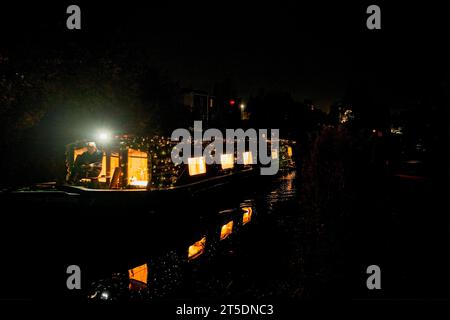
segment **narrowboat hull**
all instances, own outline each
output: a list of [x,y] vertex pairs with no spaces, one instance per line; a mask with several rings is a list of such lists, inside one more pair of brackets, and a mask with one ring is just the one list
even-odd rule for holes
[[[79,265],[82,270],[87,270],[82,285],[87,286],[89,281],[118,270],[125,270],[137,264],[172,248],[179,248],[196,239],[195,230],[200,230],[202,224],[207,224],[213,213],[231,205],[240,206],[238,201],[247,191],[256,192],[262,181],[271,177],[259,175],[259,168],[250,168],[230,174],[206,179],[186,185],[159,190],[96,190],[66,185],[58,186],[52,184],[35,191],[31,189],[7,192],[2,192],[0,196],[5,207],[10,209],[2,215],[4,230],[1,236],[7,263],[3,263],[0,270],[1,281],[9,296],[37,298],[37,292],[66,292],[63,287],[67,277],[66,268],[71,265]],[[36,275],[34,283],[30,283],[28,276],[33,269]]]

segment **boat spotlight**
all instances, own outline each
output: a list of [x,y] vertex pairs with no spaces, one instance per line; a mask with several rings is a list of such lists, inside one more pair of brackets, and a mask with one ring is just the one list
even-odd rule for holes
[[103,130],[98,132],[97,137],[99,141],[104,143],[108,142],[111,138],[111,136],[110,132],[106,131],[107,130]]

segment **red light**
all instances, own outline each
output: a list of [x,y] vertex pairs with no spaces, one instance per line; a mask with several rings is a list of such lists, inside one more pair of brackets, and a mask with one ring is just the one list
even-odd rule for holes
[[229,103],[232,107],[235,103],[235,100],[230,100]]

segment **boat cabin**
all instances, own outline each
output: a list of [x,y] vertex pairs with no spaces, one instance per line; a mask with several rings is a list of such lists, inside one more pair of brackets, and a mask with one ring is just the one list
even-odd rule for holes
[[[220,164],[206,164],[204,157],[193,157],[188,159],[188,164],[175,165],[171,158],[171,152],[178,142],[171,141],[169,137],[156,136],[152,137],[141,137],[129,135],[117,135],[107,141],[95,141],[96,147],[102,155],[100,174],[90,177],[82,177],[74,181],[70,178],[76,165],[77,158],[87,151],[87,146],[90,141],[84,140],[71,143],[66,146],[66,166],[67,172],[66,181],[70,184],[95,189],[164,189],[199,181],[205,178],[231,174],[244,169],[251,169],[255,167],[254,158],[249,150],[243,153],[244,164],[238,165],[236,161],[236,154],[222,154]],[[280,159],[280,169],[293,164],[292,146],[296,142],[285,140],[280,140],[280,147],[279,154],[272,154],[272,158]]]

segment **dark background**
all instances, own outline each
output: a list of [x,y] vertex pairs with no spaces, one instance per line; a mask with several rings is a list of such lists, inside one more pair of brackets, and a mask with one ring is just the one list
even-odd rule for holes
[[240,94],[246,96],[261,88],[287,90],[300,99],[311,98],[324,108],[344,96],[351,85],[361,81],[373,90],[381,100],[398,98],[404,104],[404,97],[413,95],[415,91],[445,72],[448,27],[448,7],[437,2],[425,6],[408,2],[394,4],[380,3],[382,14],[382,30],[374,31],[366,29],[366,9],[370,2],[356,4],[313,2],[276,4],[272,3],[247,6],[240,4],[195,5],[189,4],[142,4],[138,3],[116,4],[109,2],[95,4],[79,1],[82,12],[82,31],[67,30],[65,9],[69,3],[51,5],[43,3],[2,5],[2,48],[16,54],[21,53],[27,56],[59,52],[66,57],[76,56],[79,50],[94,50],[99,57],[107,53],[144,52],[151,63],[184,85],[209,90],[212,82],[230,77],[236,83]]
[[[449,22],[449,7],[441,1],[421,3],[413,2],[377,3],[381,8],[381,30],[368,30],[366,8],[372,1],[357,4],[324,2],[271,3],[246,6],[241,3],[159,4],[128,1],[124,3],[76,1],[81,8],[81,30],[68,30],[66,9],[72,2],[53,4],[41,2],[0,4],[0,186],[6,188],[59,179],[64,175],[65,144],[78,139],[91,138],[96,129],[106,127],[119,133],[168,134],[175,128],[192,126],[195,115],[188,113],[178,98],[184,88],[207,91],[223,100],[218,108],[226,108],[228,99],[235,98],[246,102],[253,115],[248,123],[220,121],[214,125],[231,127],[280,128],[282,136],[299,141],[299,168],[302,215],[294,204],[285,209],[294,219],[292,224],[282,216],[279,232],[311,252],[308,270],[302,274],[316,291],[314,297],[335,297],[367,298],[367,292],[359,287],[362,269],[375,257],[391,270],[388,277],[395,285],[386,296],[376,294],[368,298],[442,299],[448,296],[448,177]],[[402,170],[385,161],[417,160],[415,150],[419,142],[428,150],[421,155],[426,171],[411,174],[418,179],[404,181],[394,176]],[[351,106],[355,114],[355,123],[349,127],[339,125],[336,113],[341,106]],[[402,145],[391,144],[386,138],[390,128],[401,123],[405,129]],[[286,272],[298,256],[281,251],[279,258],[287,258],[286,268],[278,270],[289,279],[292,274]],[[267,266],[279,267],[278,259],[273,259]],[[265,260],[255,253],[254,265]],[[371,134],[373,130],[385,134],[380,138]],[[275,223],[270,220],[266,227],[270,231]],[[265,239],[267,233],[261,232],[257,239]],[[326,270],[316,280],[317,270]],[[295,219],[304,219],[305,227]]]
[[[298,139],[316,125],[325,123],[324,115],[306,115],[309,106],[314,106],[318,111],[329,112],[339,105],[351,105],[366,128],[388,128],[392,122],[392,109],[413,110],[409,116],[417,119],[426,118],[420,126],[431,127],[443,138],[447,136],[447,102],[449,89],[448,64],[448,7],[439,2],[425,5],[413,3],[381,3],[382,30],[367,30],[366,25],[368,1],[357,4],[342,3],[310,2],[277,4],[273,3],[246,6],[241,3],[196,4],[122,3],[80,1],[82,30],[67,30],[66,25],[66,7],[72,3],[26,3],[2,4],[0,13],[1,123],[0,142],[6,156],[2,159],[3,185],[27,183],[37,180],[53,180],[61,176],[65,143],[87,136],[99,128],[109,128],[119,132],[142,134],[168,134],[175,128],[192,126],[193,116],[185,113],[177,98],[183,89],[201,90],[220,97],[223,101],[236,97],[247,103],[254,116],[249,125],[256,127],[276,127],[282,129],[282,134]],[[216,126],[243,126],[239,123],[230,124],[219,121]]]

